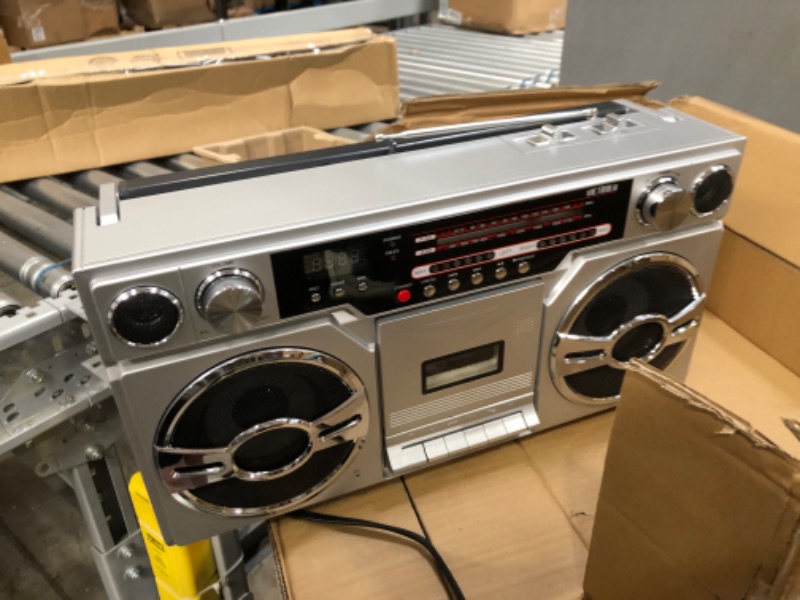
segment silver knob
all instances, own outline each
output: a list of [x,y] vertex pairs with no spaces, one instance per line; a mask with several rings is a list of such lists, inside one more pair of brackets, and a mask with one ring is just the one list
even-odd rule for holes
[[198,311],[215,329],[231,333],[240,333],[251,329],[261,316],[263,299],[263,287],[258,278],[250,272],[240,269],[223,269],[208,276],[198,289],[196,297]]
[[692,194],[684,190],[676,180],[670,177],[663,177],[656,180],[642,195],[639,202],[639,212],[641,220],[645,223],[652,226],[661,231],[670,230],[680,225],[689,214],[692,208]]

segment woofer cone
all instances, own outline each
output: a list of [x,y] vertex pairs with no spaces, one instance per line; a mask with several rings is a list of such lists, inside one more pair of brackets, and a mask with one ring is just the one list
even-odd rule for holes
[[644,360],[661,369],[666,369],[677,358],[687,342],[695,336],[705,299],[696,269],[686,260],[673,254],[653,253],[634,257],[619,264],[603,274],[581,294],[566,312],[556,332],[551,350],[550,370],[554,385],[565,398],[574,402],[592,405],[610,404],[618,400],[623,380],[625,363],[635,358]]
[[142,286],[128,289],[116,297],[109,308],[108,317],[110,327],[114,335],[125,344],[134,347],[151,347],[163,344],[171,338],[183,322],[183,308],[177,297],[167,290],[153,286]]
[[369,409],[364,386],[354,372],[342,362],[323,353],[298,348],[281,348],[255,351],[236,357],[213,368],[186,387],[176,398],[163,417],[155,439],[155,460],[163,482],[178,501],[202,511],[226,515],[268,516],[289,510],[310,500],[343,474],[364,443],[369,423]]

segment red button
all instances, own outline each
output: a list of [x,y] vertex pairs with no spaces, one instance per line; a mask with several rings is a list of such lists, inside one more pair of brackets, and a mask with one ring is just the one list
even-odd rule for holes
[[408,302],[411,298],[411,293],[407,288],[402,290],[398,291],[396,297],[398,302],[403,303]]

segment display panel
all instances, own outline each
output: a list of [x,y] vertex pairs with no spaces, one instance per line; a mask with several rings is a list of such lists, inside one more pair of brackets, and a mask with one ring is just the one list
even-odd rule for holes
[[629,180],[598,185],[548,197],[526,200],[491,209],[409,226],[282,252],[272,256],[280,314],[285,318],[348,303],[365,314],[376,314],[542,273],[555,268],[570,250],[622,238],[633,184]]

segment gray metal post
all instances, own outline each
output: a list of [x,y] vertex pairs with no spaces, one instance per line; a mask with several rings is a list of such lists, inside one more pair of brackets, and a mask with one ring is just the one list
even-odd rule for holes
[[157,600],[158,594],[140,530],[129,528],[133,512],[118,460],[113,449],[103,450],[91,447],[86,449],[89,462],[70,469],[71,483],[88,528],[94,558],[107,593],[111,600]]
[[74,184],[87,193],[95,197],[99,197],[99,190],[102,185],[109,183],[116,183],[122,181],[122,178],[113,175],[105,171],[98,169],[93,169],[82,172],[74,178]]
[[249,589],[242,550],[238,534],[236,530],[211,537],[212,549],[215,557],[218,573],[220,577],[221,591],[225,600],[253,600],[253,596]]

